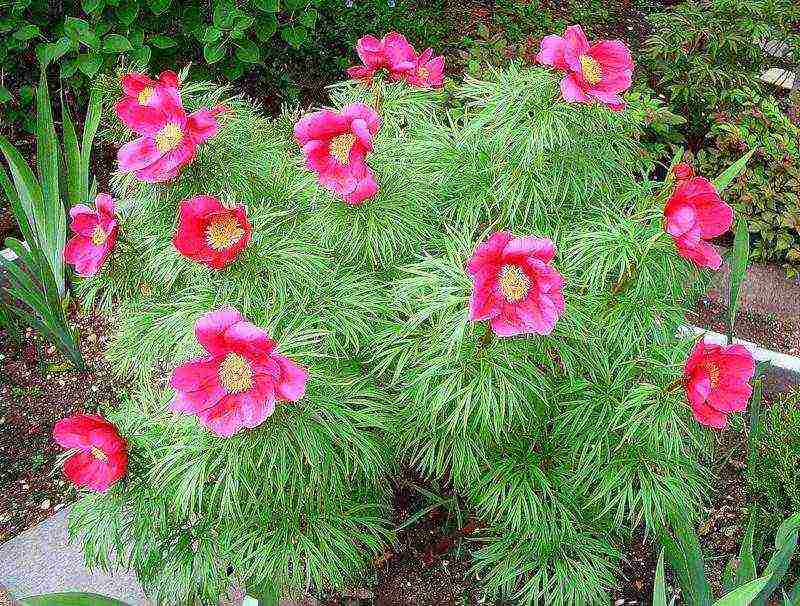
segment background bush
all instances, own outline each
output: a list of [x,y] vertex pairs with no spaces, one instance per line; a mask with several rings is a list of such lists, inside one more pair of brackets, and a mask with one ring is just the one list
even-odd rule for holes
[[796,276],[800,270],[800,148],[798,127],[780,109],[774,98],[760,95],[750,90],[731,92],[731,110],[715,114],[715,121],[708,134],[705,148],[697,154],[698,171],[702,174],[711,174],[732,162],[748,149],[757,149],[746,170],[730,187],[730,199],[739,211],[747,218],[752,237],[751,256],[756,261],[781,263],[790,275]]

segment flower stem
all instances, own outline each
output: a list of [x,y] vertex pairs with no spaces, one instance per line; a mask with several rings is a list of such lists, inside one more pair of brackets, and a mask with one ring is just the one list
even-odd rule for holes
[[488,325],[486,331],[479,341],[478,348],[480,350],[485,350],[489,345],[493,339],[494,333]]
[[684,386],[685,380],[682,376],[675,381],[666,387],[664,391],[666,393],[670,393],[675,391],[679,388]]

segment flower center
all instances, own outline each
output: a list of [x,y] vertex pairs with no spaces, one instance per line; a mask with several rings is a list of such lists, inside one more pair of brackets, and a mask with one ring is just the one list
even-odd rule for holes
[[602,75],[602,68],[596,59],[588,55],[581,55],[579,58],[584,79],[591,85],[596,85],[601,81]]
[[430,71],[425,67],[420,66],[417,70],[417,75],[420,79],[424,80],[428,79],[430,75]]
[[218,375],[220,383],[225,390],[229,393],[240,393],[249,390],[253,385],[253,374],[249,362],[242,356],[233,352],[229,352],[225,357],[220,367]]
[[107,235],[100,225],[97,225],[92,233],[91,237],[92,245],[99,246],[105,243],[107,239]]
[[709,379],[710,386],[713,390],[719,385],[720,377],[720,368],[715,363],[706,361],[702,364],[702,368],[707,372]]
[[206,230],[206,241],[209,247],[217,251],[225,250],[231,247],[241,240],[245,233],[234,216],[225,216],[213,220],[208,226]]
[[179,124],[175,122],[169,122],[156,134],[155,141],[156,148],[161,152],[164,153],[174,150],[182,142],[184,134]]
[[530,287],[530,280],[519,266],[513,265],[504,265],[501,270],[499,282],[501,292],[507,301],[513,303],[524,299],[528,294]]
[[355,135],[351,133],[344,133],[333,138],[330,143],[329,148],[329,153],[341,164],[345,165],[349,163],[349,156],[356,139]]
[[94,446],[93,445],[90,449],[91,454],[98,460],[103,462],[107,462],[108,458],[105,452]]
[[138,95],[138,103],[143,106],[147,104],[151,99],[155,92],[153,87],[147,86],[140,91]]

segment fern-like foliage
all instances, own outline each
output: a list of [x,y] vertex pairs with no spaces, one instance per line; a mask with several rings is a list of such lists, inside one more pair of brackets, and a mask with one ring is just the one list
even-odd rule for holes
[[[383,123],[368,160],[380,185],[379,195],[354,208],[317,186],[292,138],[293,110],[269,121],[253,103],[207,83],[186,83],[181,91],[188,109],[222,102],[221,128],[174,184],[148,185],[119,174],[112,181],[123,214],[120,244],[101,275],[80,285],[86,299],[114,308],[118,327],[108,355],[118,373],[135,378],[133,389],[113,418],[129,441],[134,459],[129,477],[104,496],[88,496],[75,507],[71,530],[85,538],[87,559],[99,566],[128,561],[158,600],[213,602],[233,582],[291,592],[337,588],[350,581],[391,538],[386,480],[400,456],[431,477],[449,477],[487,523],[475,564],[488,592],[525,604],[596,604],[615,581],[621,539],[640,523],[657,529],[670,508],[695,511],[708,479],[699,457],[705,447],[680,393],[671,388],[690,344],[675,341],[675,330],[704,279],[678,256],[660,224],[666,188],[643,175],[635,112],[614,113],[603,107],[565,104],[560,98],[557,79],[545,69],[511,66],[480,81],[468,79],[456,92],[458,111],[446,110],[444,95],[381,82],[367,88],[349,81],[330,88],[334,107],[360,101],[377,107]],[[273,335],[281,353],[308,367],[311,377],[306,397],[294,404],[284,404],[260,427],[224,440],[208,433],[193,419],[167,412],[172,393],[165,381],[173,368],[199,352],[192,330],[198,316],[228,303]],[[555,265],[565,278],[566,310],[549,336],[495,338],[467,318],[472,283],[465,267],[477,244],[498,229],[552,238],[557,246]],[[183,259],[171,244],[180,200],[205,193],[247,205],[253,239],[234,264],[219,272]],[[119,144],[131,136],[111,118],[102,133]],[[120,94],[114,81],[103,82],[108,106]]]

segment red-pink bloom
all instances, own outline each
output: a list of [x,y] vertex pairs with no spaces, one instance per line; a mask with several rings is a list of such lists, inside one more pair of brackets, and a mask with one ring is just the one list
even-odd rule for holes
[[252,234],[252,227],[248,220],[244,206],[238,205],[227,207],[214,197],[206,195],[201,195],[183,201],[180,206],[178,229],[173,238],[173,245],[182,255],[216,269],[221,269],[236,259],[240,252],[247,246]]
[[673,167],[672,172],[675,178],[679,182],[686,181],[694,177],[695,175],[693,167],[689,164],[684,162],[680,162]]
[[370,106],[358,103],[346,106],[340,113],[329,110],[318,111],[305,116],[293,127],[296,139],[303,149],[307,167],[318,174],[320,183],[325,187],[341,195],[348,204],[358,205],[377,193],[378,186],[371,169],[366,163],[366,156],[373,148],[373,138],[380,128],[382,120]]
[[589,102],[593,99],[597,99],[615,111],[624,109],[625,103],[619,94],[631,87],[634,66],[629,49],[619,40],[606,40],[590,45],[580,25],[568,27],[563,37],[555,35],[547,36],[542,40],[540,53],[536,56],[538,62],[568,72],[561,82],[561,89],[564,100],[568,102]]
[[64,462],[63,469],[68,478],[76,485],[97,492],[104,492],[126,474],[128,463],[126,442],[119,434],[115,426],[101,417],[94,415],[79,414],[57,421],[52,434],[57,443],[63,447],[78,450]]
[[552,240],[529,237],[516,238],[509,232],[501,231],[495,233],[484,243],[479,245],[468,264],[468,270],[473,277],[473,289],[470,307],[470,320],[475,321],[489,320],[494,333],[501,336],[510,336],[527,333],[545,335],[551,333],[565,306],[562,290],[565,282],[559,272],[549,264],[556,254]]
[[752,387],[749,382],[755,373],[755,362],[750,352],[741,345],[722,346],[706,344],[702,339],[696,345],[687,360],[684,371],[686,394],[696,420],[704,425],[716,428],[726,427],[728,414],[732,412],[744,411],[752,394]]
[[350,77],[356,79],[371,80],[377,70],[386,69],[390,76],[398,79],[416,67],[416,53],[403,35],[392,32],[385,35],[382,40],[370,35],[365,36],[358,40],[356,50],[364,65],[349,68],[347,72]]
[[285,357],[274,353],[275,343],[265,331],[246,321],[236,309],[226,307],[203,315],[195,325],[195,336],[209,355],[194,359],[174,370],[170,383],[176,393],[171,405],[174,410],[197,416],[201,423],[219,436],[228,437],[246,427],[253,428],[264,422],[274,411],[276,399],[293,402],[303,398],[308,377],[307,371]]
[[70,227],[75,234],[67,243],[64,250],[64,259],[66,263],[74,265],[76,273],[84,278],[96,275],[115,245],[118,231],[118,224],[115,214],[115,206],[113,198],[107,194],[99,194],[95,200],[96,211],[83,204],[76,205],[70,209],[71,222]]
[[717,269],[721,266],[722,259],[713,246],[706,241],[722,234],[729,230],[733,221],[733,209],[722,201],[714,186],[705,177],[696,177],[680,182],[669,200],[664,210],[665,222],[665,230],[672,236],[680,255],[702,267]]
[[414,68],[407,73],[397,77],[396,79],[405,79],[410,85],[425,88],[438,88],[443,86],[444,82],[444,57],[440,56],[433,58],[433,50],[429,48],[416,58]]
[[170,114],[183,106],[178,88],[180,84],[178,77],[174,72],[169,70],[161,73],[155,81],[145,74],[135,72],[127,74],[122,77],[122,85],[124,96],[115,106],[116,113],[122,122],[129,128],[136,130],[140,124],[145,123],[153,124],[159,122],[165,114]]
[[133,171],[140,180],[150,182],[162,182],[171,180],[179,174],[182,169],[194,160],[196,153],[196,147],[216,134],[219,126],[216,117],[223,110],[219,108],[203,108],[187,116],[182,107],[164,111],[155,119],[143,119],[128,125],[133,131],[143,136],[122,146],[118,152],[119,169],[123,172]]

